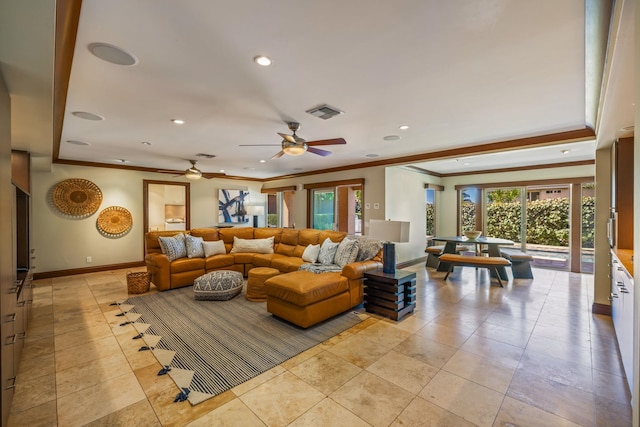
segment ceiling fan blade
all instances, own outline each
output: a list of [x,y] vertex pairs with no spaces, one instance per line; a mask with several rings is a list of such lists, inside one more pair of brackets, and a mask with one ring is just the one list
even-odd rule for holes
[[289,142],[293,143],[297,142],[295,138],[291,135],[280,133],[278,133],[283,139]]
[[335,138],[333,139],[329,139],[312,141],[308,141],[307,144],[308,146],[329,145],[335,145],[346,144],[346,141],[342,138]]
[[202,177],[203,177],[207,179],[220,178],[226,177],[226,174],[224,173],[202,172]]
[[180,174],[184,174],[184,171],[182,170],[164,170],[160,169],[155,171],[158,173],[163,173]]
[[307,147],[307,151],[321,156],[327,156],[331,154],[331,152],[329,151],[316,148],[312,147]]
[[283,151],[281,151],[279,152],[272,157],[271,160],[280,158],[281,157],[286,153]]

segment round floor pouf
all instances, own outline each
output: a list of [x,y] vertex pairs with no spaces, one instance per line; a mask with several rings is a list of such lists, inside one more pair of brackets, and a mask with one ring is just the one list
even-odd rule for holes
[[207,273],[195,279],[193,287],[195,300],[229,300],[236,296],[241,292],[243,285],[243,276],[240,272],[221,270]]
[[276,276],[280,274],[279,270],[267,267],[258,267],[250,270],[248,274],[247,288],[246,295],[246,299],[250,301],[266,301],[266,294],[264,286],[265,281],[272,277]]

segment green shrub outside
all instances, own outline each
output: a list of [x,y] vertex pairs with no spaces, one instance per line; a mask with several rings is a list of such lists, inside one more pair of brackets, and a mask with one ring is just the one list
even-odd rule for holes
[[[527,243],[554,246],[569,246],[569,220],[570,204],[568,198],[555,198],[551,199],[527,202]],[[484,235],[503,238],[515,241],[520,241],[520,201],[516,202],[495,202],[488,205],[487,210],[487,229]],[[594,248],[595,197],[582,197],[582,248]],[[462,230],[475,230],[475,204],[470,202],[462,202]]]

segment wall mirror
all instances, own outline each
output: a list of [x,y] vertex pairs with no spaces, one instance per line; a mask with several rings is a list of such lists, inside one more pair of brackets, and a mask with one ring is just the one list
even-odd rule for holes
[[143,180],[144,226],[144,232],[151,231],[157,231],[186,230],[190,229],[190,184],[177,182],[167,181]]

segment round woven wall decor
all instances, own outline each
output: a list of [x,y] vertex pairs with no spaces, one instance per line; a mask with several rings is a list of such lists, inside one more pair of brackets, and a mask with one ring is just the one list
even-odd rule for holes
[[132,216],[128,210],[119,206],[110,206],[101,211],[97,219],[97,226],[100,232],[111,237],[116,237],[124,234],[129,231],[132,226]]
[[83,217],[91,215],[97,211],[103,199],[102,193],[98,186],[92,182],[85,179],[74,178],[62,181],[55,186],[52,191],[52,202],[57,209],[64,214],[77,217]]

